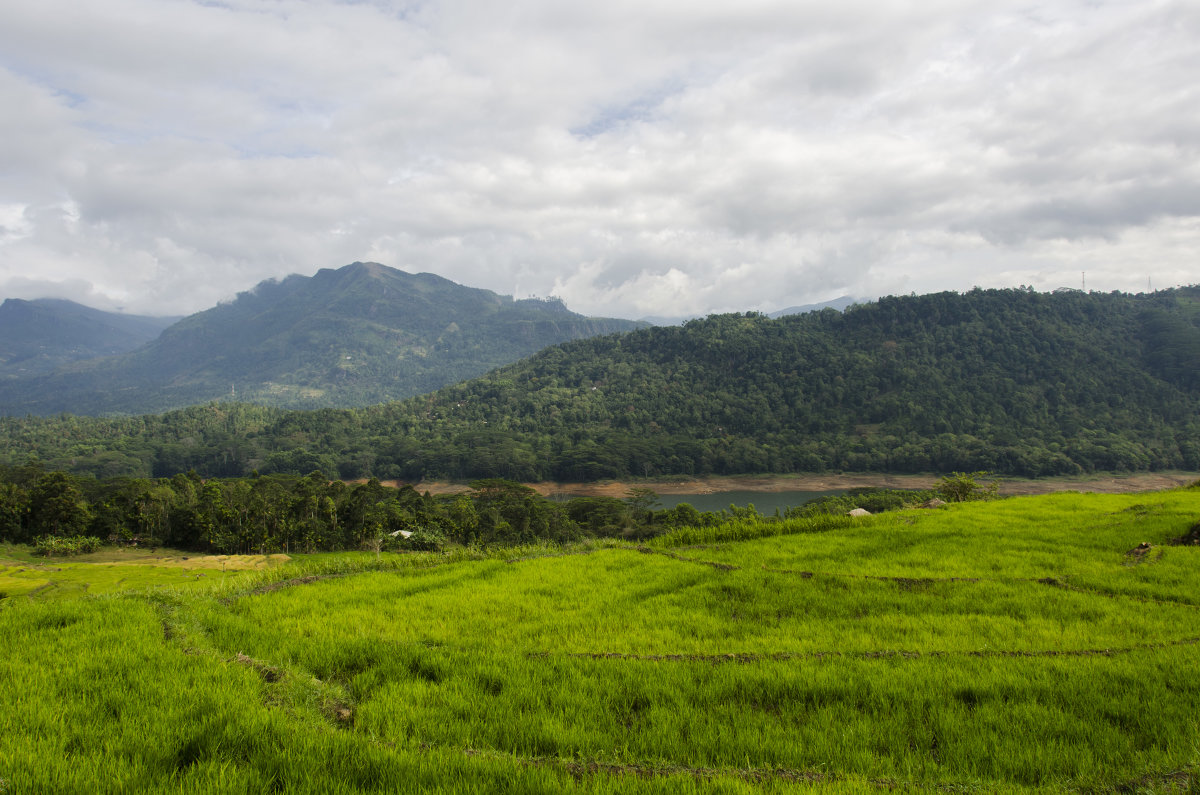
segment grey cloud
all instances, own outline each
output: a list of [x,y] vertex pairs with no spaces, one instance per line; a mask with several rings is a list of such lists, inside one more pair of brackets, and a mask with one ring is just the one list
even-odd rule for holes
[[68,279],[55,281],[21,277],[14,277],[0,283],[0,289],[5,297],[33,300],[50,295],[108,311],[118,311],[122,308],[107,295],[97,292],[93,284],[83,279]]
[[91,292],[140,311],[195,311],[265,279],[368,258],[505,292],[558,293],[577,310],[630,316],[781,307],[838,295],[1027,283],[1051,288],[1085,267],[1104,289],[1135,287],[1133,272],[1155,266],[1165,281],[1189,270],[1200,235],[1198,185],[1197,12],[1192,3],[1133,4],[1054,0],[1024,11],[982,2],[785,2],[776,0],[567,4],[550,0],[337,3],[332,0],[202,3],[177,0],[46,1],[0,9],[0,100],[15,111],[0,119],[0,289],[25,290],[33,273],[46,290]]

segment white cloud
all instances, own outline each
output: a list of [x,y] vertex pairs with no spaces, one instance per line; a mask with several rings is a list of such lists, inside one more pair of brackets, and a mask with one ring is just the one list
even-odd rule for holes
[[501,291],[561,295],[576,311],[629,316],[779,308],[847,293],[861,295],[1024,283],[1047,288],[1076,283],[1082,269],[1096,289],[1141,289],[1189,281],[1200,218],[1200,109],[1193,76],[1200,72],[1200,14],[1191,3],[1060,0],[1022,7],[976,2],[604,2],[437,0],[418,2],[111,0],[46,0],[0,8],[0,136],[0,295],[26,296],[33,289],[163,314],[199,310],[267,278],[370,259]]

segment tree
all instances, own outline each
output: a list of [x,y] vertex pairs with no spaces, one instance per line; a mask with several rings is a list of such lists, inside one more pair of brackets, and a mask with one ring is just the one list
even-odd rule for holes
[[27,534],[27,521],[29,510],[29,495],[25,490],[16,484],[10,483],[0,483],[0,539],[20,543],[29,540]]
[[48,535],[61,537],[81,535],[85,533],[92,518],[92,514],[87,502],[65,473],[56,471],[45,474],[35,482],[30,492],[30,527],[33,536]]
[[942,477],[938,487],[938,494],[948,502],[960,502],[991,499],[996,497],[998,493],[998,484],[994,481],[987,484],[979,484],[979,479],[988,477],[989,473],[982,471],[978,471],[968,474],[957,472]]

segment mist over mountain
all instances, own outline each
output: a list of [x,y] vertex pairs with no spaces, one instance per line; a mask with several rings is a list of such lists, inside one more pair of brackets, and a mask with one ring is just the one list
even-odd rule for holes
[[155,412],[225,398],[293,408],[362,406],[412,396],[479,375],[557,342],[633,329],[641,325],[631,321],[587,317],[571,312],[558,299],[515,299],[485,290],[463,286],[432,274],[412,274],[374,263],[359,262],[337,269],[322,269],[311,277],[293,275],[279,281],[266,281],[232,301],[180,320],[144,346],[123,355],[79,361],[49,372],[0,383],[0,412],[9,414],[69,412],[79,414]]

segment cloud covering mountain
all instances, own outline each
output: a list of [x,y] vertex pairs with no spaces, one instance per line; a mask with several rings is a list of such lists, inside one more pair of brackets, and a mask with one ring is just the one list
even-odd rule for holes
[[45,0],[0,8],[0,285],[0,297],[59,297],[146,313],[191,313],[268,278],[339,262],[368,259],[516,295],[558,295],[579,312],[633,317],[788,307],[832,298],[979,286],[1077,286],[1086,270],[1088,288],[1135,290],[1194,281],[1194,253],[1200,243],[1200,48],[1200,8],[1193,3],[1062,0],[1019,5],[976,2],[613,2],[568,4],[547,0],[406,2],[118,0]]

